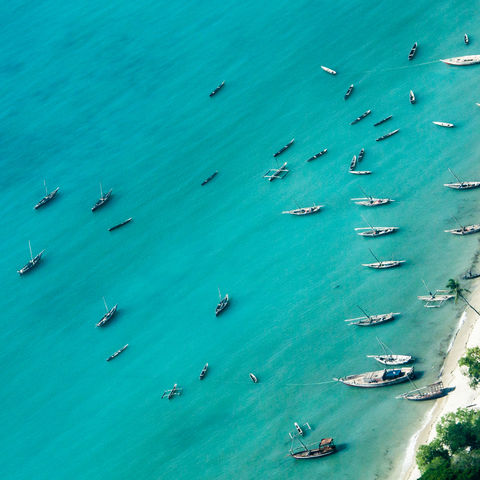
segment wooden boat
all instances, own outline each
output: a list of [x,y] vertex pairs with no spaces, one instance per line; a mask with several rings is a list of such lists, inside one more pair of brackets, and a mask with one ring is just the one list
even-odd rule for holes
[[102,187],[101,183],[100,182],[100,197],[99,199],[91,209],[93,213],[96,209],[97,209],[101,207],[110,199],[112,191],[112,189],[110,189],[107,193],[103,194]]
[[208,363],[206,363],[201,372],[199,376],[199,379],[202,380],[205,376],[207,372],[208,368]]
[[410,51],[408,56],[408,60],[412,60],[414,57],[415,56],[418,45],[417,42],[415,42]]
[[201,183],[201,186],[203,186],[210,182],[218,173],[218,171],[216,171],[212,174],[206,179]]
[[107,363],[108,362],[115,358],[123,352],[128,346],[128,344],[122,347],[122,348],[118,350],[106,359]]
[[253,373],[249,373],[250,378],[253,382],[254,383],[258,383],[258,379],[257,378]]
[[[436,399],[447,395],[450,389],[443,386],[443,381],[439,381],[434,383],[402,394],[398,398],[402,398],[413,401],[422,401]],[[416,386],[413,382],[411,383]]]
[[102,318],[96,325],[96,327],[102,327],[110,321],[116,313],[118,304],[114,305],[111,309],[108,309],[107,304],[104,297],[103,298],[103,299],[106,311],[105,315]]
[[447,128],[453,128],[454,126],[454,124],[445,122],[433,121],[432,123],[439,126]]
[[325,66],[321,66],[322,69],[326,72],[332,75],[336,75],[338,73],[332,69],[329,68]]
[[356,155],[354,155],[351,161],[349,168],[350,171],[353,171],[356,167],[357,163],[357,159]]
[[299,436],[304,436],[304,431],[302,427],[306,429],[311,430],[311,427],[308,422],[307,422],[301,426],[296,422],[294,422],[295,430],[291,432],[289,432],[289,436],[293,441],[293,439],[298,437]]
[[334,443],[333,438],[326,438],[322,439],[317,448],[308,448],[301,440],[297,438],[297,439],[303,446],[293,450],[293,444],[290,450],[290,456],[296,459],[310,459],[323,457],[337,452],[336,447]]
[[217,316],[221,313],[228,307],[229,303],[229,297],[227,293],[224,298],[221,297],[220,288],[219,291],[219,302],[216,307],[215,311],[215,315]]
[[416,99],[413,91],[411,90],[410,89],[409,95],[409,99],[411,104],[415,104],[416,103]]
[[132,217],[129,218],[122,222],[109,228],[108,230],[111,231],[115,230],[127,224],[132,221]]
[[307,162],[310,162],[322,156],[327,153],[327,149],[325,149],[320,152],[314,155],[307,160]]
[[294,138],[279,150],[275,153],[274,152],[273,157],[276,157],[283,153],[286,150],[293,145],[295,139]]
[[470,280],[473,279],[478,278],[480,277],[480,273],[474,274],[473,272],[472,274],[471,268],[469,271],[464,274],[462,278],[466,280]]
[[469,38],[467,33],[465,33],[464,36],[464,40],[465,44],[469,44]]
[[287,162],[285,162],[281,167],[277,168],[269,169],[263,176],[264,178],[268,178],[270,182],[278,178],[280,179],[285,177],[288,174],[289,170],[285,167],[287,166]]
[[355,202],[355,204],[363,206],[372,207],[374,207],[388,204],[392,202],[394,202],[394,200],[387,198],[376,198],[368,196],[367,197],[355,198],[350,199]]
[[389,366],[403,365],[408,363],[412,361],[412,356],[406,355],[401,355],[395,354],[390,350],[386,344],[384,344],[377,336],[377,340],[383,351],[383,354],[377,355],[367,355],[367,358],[373,358],[380,363]]
[[364,314],[364,316],[356,318],[350,319],[345,320],[345,322],[349,322],[349,325],[362,326],[374,326],[391,321],[397,316],[401,314],[392,312],[384,314],[371,315],[367,314],[364,310],[358,307]]
[[353,125],[357,123],[366,117],[371,113],[371,111],[370,109],[366,111],[361,115],[351,122],[351,125]]
[[455,295],[448,293],[448,290],[437,290],[433,293],[428,287],[424,280],[422,281],[429,295],[420,296],[416,297],[421,301],[427,302],[423,305],[427,308],[437,308],[447,301],[451,299],[455,298]]
[[454,66],[466,66],[480,63],[480,55],[468,55],[466,56],[456,57],[445,59],[441,59],[440,61],[446,64]]
[[348,99],[352,92],[354,88],[354,87],[353,83],[348,89],[344,96],[345,101],[347,99]]
[[314,205],[310,207],[298,208],[293,210],[287,211],[283,211],[282,214],[289,214],[293,215],[302,216],[311,214],[319,212],[322,207],[324,207],[323,205],[319,205],[319,206]]
[[366,149],[362,148],[359,153],[358,158],[358,163],[360,163],[363,159],[365,155],[365,150]]
[[372,255],[377,261],[377,262],[366,264],[362,264],[362,267],[363,266],[374,269],[387,269],[396,267],[401,266],[404,262],[405,264],[405,260],[394,260],[380,261],[375,255],[371,249],[369,249],[369,250]]
[[211,97],[212,97],[218,93],[224,86],[225,85],[225,81],[223,81],[208,95]]
[[462,225],[455,219],[460,226],[461,227],[457,229],[443,230],[447,233],[451,233],[457,235],[465,235],[472,234],[476,233],[480,231],[480,224],[475,224],[467,226]]
[[365,227],[354,228],[358,235],[369,238],[373,238],[393,233],[397,231],[399,227],[380,227],[371,226]]
[[363,171],[355,170],[350,170],[349,172],[350,174],[359,175],[368,175],[372,173],[372,171],[366,171],[368,170]]
[[373,371],[355,375],[350,375],[342,378],[334,379],[349,386],[364,388],[372,388],[389,386],[405,382],[414,377],[414,367],[404,367],[397,369],[385,369],[377,371]]
[[55,198],[59,189],[59,187],[56,188],[56,189],[49,193],[46,185],[46,181],[44,180],[45,191],[45,195],[34,207],[34,209],[37,209],[43,206]]
[[376,141],[381,141],[394,135],[399,132],[399,129],[397,129],[395,130],[390,132],[382,136],[377,138]]
[[45,250],[43,250],[34,257],[33,257],[30,240],[29,242],[30,260],[22,268],[17,271],[19,275],[22,275],[26,273],[36,267],[40,260]]
[[178,384],[174,384],[172,388],[163,392],[161,399],[166,398],[169,400],[170,400],[176,396],[180,396],[182,392],[182,388],[180,388],[179,389]]
[[373,124],[375,125],[372,126],[376,127],[386,122],[392,118],[393,116],[394,115],[390,115],[381,120]]
[[461,180],[460,179],[449,167],[448,169],[453,176],[458,180],[458,183],[450,183],[444,184],[444,186],[450,188],[460,190],[464,190],[478,188],[480,187],[480,181],[471,181],[465,182]]

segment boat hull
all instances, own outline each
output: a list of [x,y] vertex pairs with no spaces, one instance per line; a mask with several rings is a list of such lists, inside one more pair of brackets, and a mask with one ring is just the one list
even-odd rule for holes
[[454,66],[465,66],[472,65],[480,63],[480,55],[469,55],[467,56],[456,57],[445,59],[441,59],[440,61],[446,64]]
[[[376,388],[393,385],[406,382],[414,377],[414,368],[411,367],[399,369],[402,375],[395,378],[389,379],[384,379],[383,376],[386,371],[384,370],[373,372],[367,372],[366,374],[354,375],[349,376],[338,379],[340,382],[350,386],[362,388]],[[370,374],[370,377],[366,376]]]

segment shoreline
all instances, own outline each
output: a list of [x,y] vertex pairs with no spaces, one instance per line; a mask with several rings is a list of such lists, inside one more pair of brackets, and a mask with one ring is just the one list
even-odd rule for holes
[[[431,442],[436,436],[436,426],[442,416],[446,414],[468,406],[478,406],[480,402],[480,389],[476,391],[469,386],[467,377],[462,374],[462,370],[458,364],[458,360],[463,356],[468,348],[480,345],[480,322],[477,315],[473,310],[466,306],[458,322],[456,330],[449,345],[443,365],[440,371],[439,379],[448,387],[455,387],[455,390],[435,402],[431,409],[426,413],[420,429],[410,438],[402,466],[400,478],[407,480],[416,480],[421,476],[415,459],[419,446]],[[475,306],[480,305],[480,280],[471,281],[472,291],[468,299]]]

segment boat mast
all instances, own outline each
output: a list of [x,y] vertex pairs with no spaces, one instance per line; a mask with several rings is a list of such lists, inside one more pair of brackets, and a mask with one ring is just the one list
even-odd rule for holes
[[44,179],[45,192],[47,196],[48,194],[48,192],[46,184],[46,179]]
[[457,218],[453,216],[454,220],[460,225],[462,231],[465,231],[465,227],[459,222]]
[[29,249],[30,253],[31,261],[33,261],[33,256],[31,247],[31,243],[29,239]]
[[422,281],[427,291],[433,299],[436,296],[431,292],[426,283],[422,278]]
[[369,249],[369,250],[372,255],[377,261],[380,265],[383,265],[383,262],[379,260],[370,248]]
[[106,311],[107,313],[108,311],[108,309],[107,304],[105,298],[106,297],[102,297],[103,299]]
[[377,230],[367,221],[363,215],[361,215],[363,220],[370,226],[371,230],[375,233],[377,233]]
[[100,181],[100,194],[101,192],[100,198],[103,198],[103,194],[102,185]]
[[218,290],[220,302],[222,299],[220,289],[218,286]]
[[357,304],[357,309],[358,307],[360,311],[370,320],[371,320],[371,318],[369,314],[363,309],[359,306]]
[[460,180],[460,179],[449,167],[448,169],[452,175],[456,178],[461,185],[463,185],[464,182]]

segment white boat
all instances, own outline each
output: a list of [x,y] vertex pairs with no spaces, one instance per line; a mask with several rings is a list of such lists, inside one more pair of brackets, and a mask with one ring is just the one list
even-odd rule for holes
[[353,170],[355,171],[350,170],[349,173],[357,175],[368,175],[372,173],[372,171],[359,171]]
[[480,55],[468,55],[466,56],[456,57],[445,59],[440,59],[440,61],[446,64],[456,66],[466,66],[480,63]]
[[286,167],[288,162],[284,162],[280,167],[276,168],[269,169],[263,176],[263,177],[268,179],[270,182],[278,178],[280,179],[285,177],[288,173],[289,171]]
[[416,100],[415,95],[413,91],[414,90],[410,90],[409,95],[409,99],[411,104],[415,104]]
[[45,250],[43,250],[34,257],[33,257],[30,240],[29,242],[30,260],[20,269],[16,272],[20,275],[22,275],[26,273],[35,267],[41,259],[42,255],[43,254]]
[[383,354],[377,355],[367,355],[367,358],[373,358],[380,363],[388,366],[403,365],[408,363],[412,361],[412,356],[406,355],[402,355],[394,354],[385,343],[383,343],[377,336],[377,340],[383,351]]
[[446,122],[433,121],[432,123],[439,126],[447,128],[453,128],[454,126],[454,124]]
[[457,235],[466,235],[476,233],[480,231],[480,224],[472,224],[474,225],[464,226],[460,227],[462,228],[455,229],[445,230],[446,233],[451,233]]
[[458,180],[458,183],[452,183],[444,184],[444,186],[450,188],[460,190],[464,190],[478,188],[480,187],[480,181],[473,181],[465,182],[463,181],[449,168],[450,173]]
[[398,227],[380,227],[370,226],[368,227],[363,227],[355,228],[355,230],[359,236],[372,238],[389,234],[396,232],[398,229]]
[[356,318],[350,319],[345,320],[345,322],[349,322],[349,325],[364,326],[373,326],[393,320],[395,316],[400,315],[400,313],[396,313],[392,312],[384,314],[370,315],[364,311],[361,307],[357,307],[364,313],[364,316]]
[[355,204],[363,206],[372,207],[383,205],[387,204],[394,201],[394,200],[387,198],[361,197],[363,198],[352,198],[351,200],[355,202]]
[[250,378],[254,383],[258,383],[258,379],[257,378],[253,373],[249,373]]
[[464,36],[464,40],[465,44],[469,44],[469,38],[467,33],[465,33]]
[[322,69],[326,72],[332,75],[336,75],[338,73],[332,69],[329,68],[325,66],[321,66]]
[[405,367],[398,369],[387,369],[359,374],[357,375],[352,375],[337,379],[333,379],[350,386],[369,388],[379,387],[392,385],[405,382],[414,377],[414,367]]
[[476,103],[476,105],[480,107],[480,103]]
[[366,264],[362,264],[362,267],[363,266],[374,269],[385,269],[397,267],[406,262],[405,260],[392,260],[380,261],[376,256],[370,248],[369,250],[372,255],[377,261],[377,262]]
[[318,206],[314,205],[310,207],[298,208],[293,210],[287,211],[283,211],[282,214],[289,214],[293,215],[302,216],[310,214],[316,213],[325,205],[320,205]]

